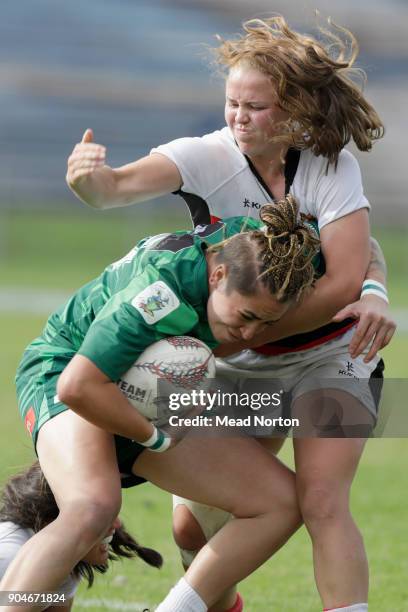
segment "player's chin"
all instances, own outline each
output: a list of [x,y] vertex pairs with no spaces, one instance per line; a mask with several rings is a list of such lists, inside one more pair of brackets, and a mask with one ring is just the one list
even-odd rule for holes
[[238,146],[238,147],[242,154],[248,154],[252,153],[254,148],[251,142],[248,142],[248,140],[236,139]]
[[93,566],[103,566],[108,564],[109,553],[109,549],[104,545],[102,543],[98,549],[93,551],[86,556],[83,560],[87,562]]
[[109,552],[104,553],[106,552],[102,553],[93,561],[92,565],[97,566],[103,566],[107,567],[108,565],[109,556]]

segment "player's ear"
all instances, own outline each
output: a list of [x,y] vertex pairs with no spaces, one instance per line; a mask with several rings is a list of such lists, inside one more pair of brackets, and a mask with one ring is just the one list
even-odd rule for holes
[[210,273],[209,278],[209,284],[212,289],[221,288],[221,286],[226,284],[228,274],[226,265],[224,263],[220,263],[215,266]]

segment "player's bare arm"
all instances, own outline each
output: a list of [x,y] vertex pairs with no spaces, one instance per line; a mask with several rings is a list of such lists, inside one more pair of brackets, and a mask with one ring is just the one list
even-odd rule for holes
[[358,299],[368,265],[369,257],[369,237],[368,214],[366,209],[361,209],[325,226],[321,231],[321,248],[326,264],[326,272],[316,283],[314,289],[294,308],[281,318],[278,324],[272,327],[258,338],[259,344],[280,339],[298,333],[306,332],[317,328],[330,322],[335,313],[344,305]]
[[[364,360],[368,362],[372,359],[377,351],[385,347],[390,341],[396,329],[396,325],[389,312],[389,307],[386,301],[372,295],[367,295],[356,301],[361,291],[361,284],[354,284],[355,297],[347,293],[352,288],[348,283],[354,280],[343,276],[344,284],[336,284],[333,277],[335,291],[333,295],[334,299],[349,300],[349,304],[340,310],[333,316],[329,304],[321,304],[320,314],[324,317],[313,329],[333,320],[337,322],[349,317],[360,319],[350,345],[350,352],[353,357],[358,356],[365,348],[371,344],[370,349]],[[244,348],[259,346],[268,338],[270,342],[295,333],[312,330],[307,324],[311,325],[313,321],[313,315],[319,316],[319,307],[318,300],[323,299],[321,291],[330,291],[330,284],[327,284],[326,273],[316,284],[316,288],[310,296],[304,299],[296,310],[292,310],[279,321],[279,325],[255,338],[249,343],[242,343],[220,347],[215,352],[220,356],[226,356]],[[386,284],[386,268],[385,259],[378,243],[375,239],[370,238],[370,255],[369,262],[365,277],[376,280],[384,285]],[[326,229],[337,230],[336,222],[323,228],[322,235],[322,248],[324,253],[323,240],[327,243],[335,244],[335,235]],[[335,261],[344,261],[344,256],[336,252]],[[348,271],[348,266],[353,267],[351,263],[341,268],[340,273]],[[336,274],[336,268],[335,264],[330,267],[332,274]],[[347,222],[356,214],[342,218]],[[310,319],[305,312],[311,312]],[[284,334],[284,326],[289,331]],[[351,242],[349,248],[354,248]]]
[[181,175],[176,165],[169,159],[163,155],[156,153],[118,168],[112,168],[106,164],[106,148],[93,142],[93,130],[87,129],[84,134],[81,142],[76,144],[68,160],[68,166],[66,180],[69,187],[83,202],[95,208],[108,208],[125,206],[154,198],[178,190],[182,184]]
[[87,357],[76,354],[62,373],[59,379],[57,388],[59,400],[67,405],[75,412],[85,419],[104,430],[124,436],[142,442],[150,438],[154,429],[153,425],[141,414],[135,410],[116,385],[93,363]]
[[[357,301],[344,307],[333,317],[333,321],[340,321],[350,317],[358,319],[358,324],[349,346],[350,353],[353,358],[359,355],[365,348],[371,344],[370,349],[364,358],[364,362],[369,362],[377,352],[389,344],[396,330],[396,323],[390,314],[388,301],[380,298],[375,295],[364,295]],[[386,286],[387,271],[385,259],[378,241],[371,237],[370,242],[371,249],[369,266],[365,278],[373,280]]]
[[386,285],[387,275],[387,268],[385,258],[381,248],[378,242],[374,237],[370,237],[370,259],[368,269],[366,274],[366,278],[372,279]]

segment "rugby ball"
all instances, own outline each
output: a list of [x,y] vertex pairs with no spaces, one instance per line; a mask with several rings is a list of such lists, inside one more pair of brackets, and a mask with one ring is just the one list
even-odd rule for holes
[[119,388],[133,406],[148,419],[159,426],[165,425],[168,421],[170,415],[175,414],[179,416],[191,410],[191,406],[179,406],[176,413],[170,409],[169,402],[170,394],[183,394],[209,389],[210,379],[215,378],[215,359],[213,354],[206,344],[195,338],[187,336],[173,336],[158,341],[148,347],[126,373],[116,382]]

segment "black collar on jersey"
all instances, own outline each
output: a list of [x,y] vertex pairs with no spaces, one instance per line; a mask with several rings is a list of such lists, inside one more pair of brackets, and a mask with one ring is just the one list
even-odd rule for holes
[[[301,150],[289,148],[286,155],[285,160],[284,177],[285,175],[285,194],[287,195],[293,182],[299,163]],[[247,155],[244,156],[253,174],[271,199],[271,201],[275,201],[275,197],[255,167],[253,163]]]

